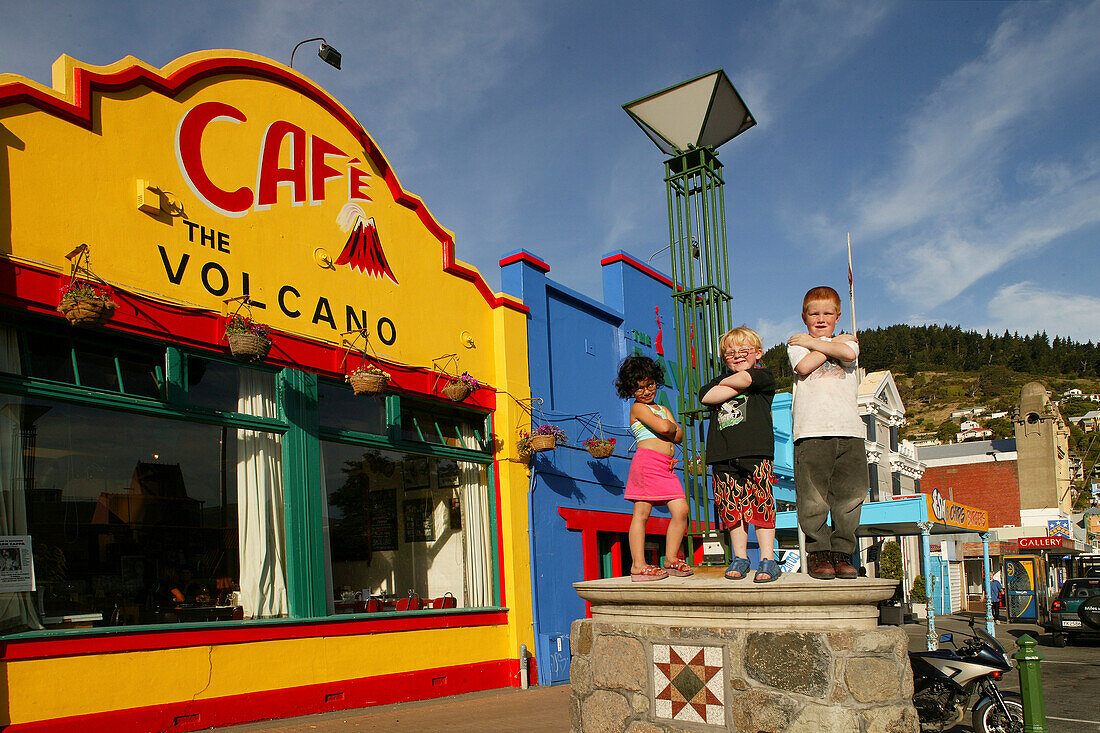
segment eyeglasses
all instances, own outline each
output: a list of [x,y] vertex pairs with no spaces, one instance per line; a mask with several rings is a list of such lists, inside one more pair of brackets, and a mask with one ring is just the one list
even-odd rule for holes
[[652,382],[640,385],[635,391],[635,394],[644,393],[657,390],[657,384]]
[[748,356],[757,350],[754,348],[740,348],[742,349],[727,350],[723,351],[723,357],[739,357]]

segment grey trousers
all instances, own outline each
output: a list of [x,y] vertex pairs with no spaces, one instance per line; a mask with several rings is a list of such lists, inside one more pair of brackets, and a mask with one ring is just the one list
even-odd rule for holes
[[[868,472],[864,439],[852,437],[801,438],[794,446],[794,473],[798,522],[806,536],[806,552],[831,551],[850,555],[856,547],[855,536],[860,520],[860,508],[868,494]],[[827,526],[831,512],[832,527]]]

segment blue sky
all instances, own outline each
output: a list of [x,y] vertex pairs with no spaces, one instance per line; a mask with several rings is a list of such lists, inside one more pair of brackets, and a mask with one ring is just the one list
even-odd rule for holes
[[[716,68],[725,69],[759,124],[719,150],[726,176],[726,216],[737,321],[756,327],[770,346],[799,328],[801,296],[810,285],[831,284],[846,297],[845,232],[852,232],[859,327],[947,322],[971,329],[1038,331],[1100,342],[1100,134],[1100,2],[584,2],[500,0],[496,2],[65,2],[0,0],[0,69],[49,83],[51,64],[62,52],[97,65],[131,54],[158,67],[192,50],[235,47],[286,62],[297,40],[322,35],[343,54],[343,71],[332,70],[304,47],[294,62],[353,112],[385,153],[405,188],[421,197],[441,223],[456,233],[458,257],[478,267],[492,288],[499,289],[499,257],[524,247],[550,263],[552,279],[600,299],[600,259],[607,252],[623,249],[645,262],[668,241],[661,154],[621,110],[621,104]],[[652,262],[667,273],[667,253]]]

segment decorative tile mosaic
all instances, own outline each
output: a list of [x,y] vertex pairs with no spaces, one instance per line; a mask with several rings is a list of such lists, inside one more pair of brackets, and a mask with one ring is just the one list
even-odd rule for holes
[[679,721],[685,721],[720,726],[725,726],[724,696],[723,651],[721,647],[689,646],[653,644],[654,711],[656,717]]

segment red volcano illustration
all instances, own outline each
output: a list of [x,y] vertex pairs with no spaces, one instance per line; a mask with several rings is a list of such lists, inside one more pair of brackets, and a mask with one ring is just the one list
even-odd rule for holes
[[373,217],[367,218],[361,208],[354,204],[346,204],[336,220],[343,230],[349,232],[349,237],[341,253],[335,262],[336,265],[346,265],[377,278],[387,277],[396,284],[399,284],[389,265],[379,239],[376,225]]

